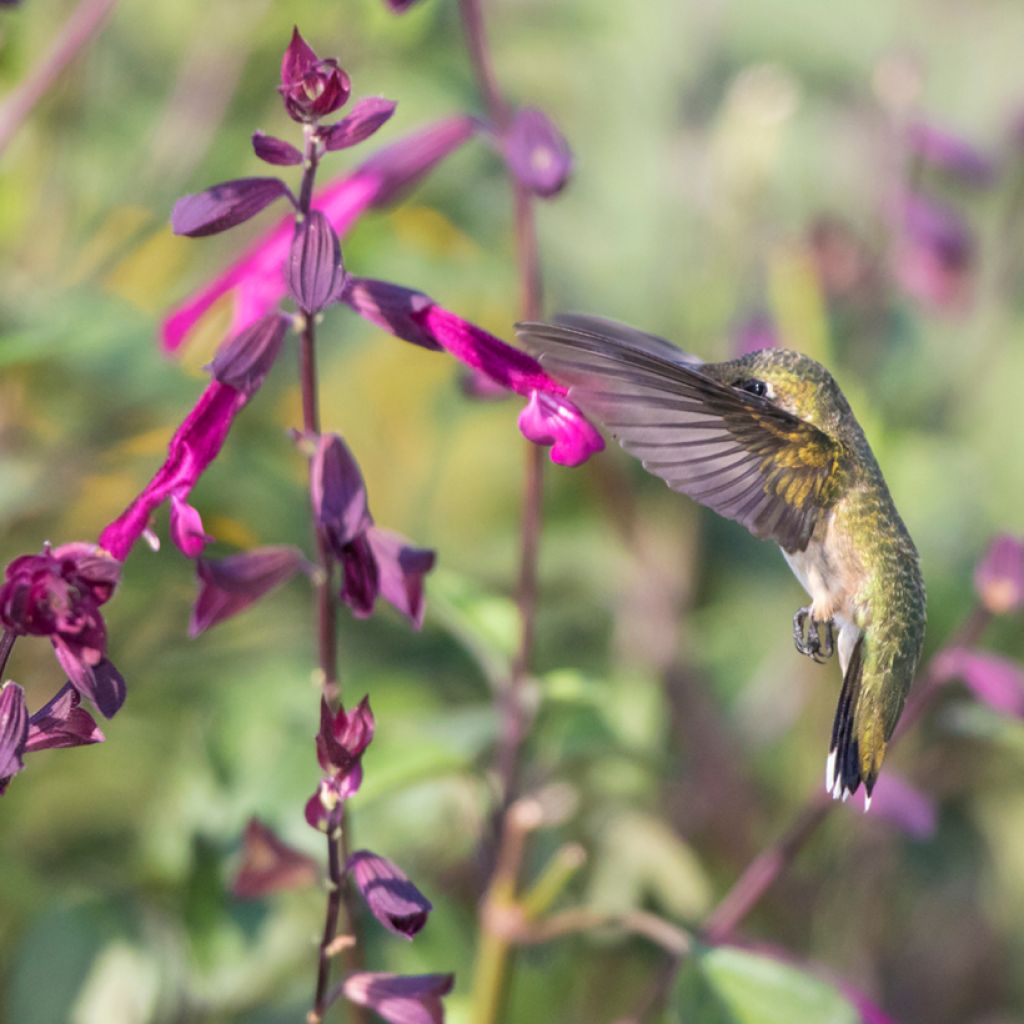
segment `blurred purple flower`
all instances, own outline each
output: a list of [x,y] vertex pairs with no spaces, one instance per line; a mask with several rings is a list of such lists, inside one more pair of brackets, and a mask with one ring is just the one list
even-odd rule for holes
[[996,169],[994,160],[970,142],[932,123],[924,121],[915,121],[908,126],[906,135],[907,143],[911,153],[923,162],[968,184],[985,187],[994,181]]
[[306,220],[297,225],[285,269],[285,279],[289,295],[306,316],[313,316],[338,299],[341,293],[345,275],[341,255],[339,239],[324,214],[314,210]]
[[17,635],[49,636],[58,661],[75,687],[93,702],[107,718],[116,713],[124,699],[124,681],[106,658],[106,628],[99,609],[112,595],[120,575],[121,563],[96,545],[78,542],[52,549],[47,546],[41,554],[22,556],[8,565],[4,584],[0,588],[0,622]]
[[369,851],[361,850],[351,855],[346,867],[377,920],[389,930],[410,940],[425,926],[432,904],[393,862]]
[[744,318],[738,323],[733,332],[733,353],[736,358],[761,350],[779,346],[779,338],[774,320],[766,311],[755,311]]
[[251,140],[254,152],[257,157],[267,163],[280,166],[293,166],[301,164],[303,159],[302,152],[289,142],[267,134],[261,131],[257,131],[252,134]]
[[189,628],[189,635],[194,638],[222,621],[239,613],[307,567],[306,559],[300,549],[290,546],[269,546],[215,560],[199,558],[196,563],[199,591],[192,613]]
[[413,6],[419,0],[386,0],[387,5],[393,13],[399,14],[403,13]]
[[280,92],[289,115],[295,121],[307,123],[315,122],[341,108],[346,102],[350,93],[350,80],[345,71],[341,69],[335,59],[319,59],[295,26],[291,40],[282,60]]
[[28,718],[27,729],[22,730],[21,723],[25,706],[22,688],[14,683],[6,683],[0,696],[0,796],[4,791],[11,778],[24,767],[21,758],[22,754],[48,749],[67,748],[101,742],[105,737],[89,713],[80,707],[80,695],[70,683],[64,685],[49,702]]
[[23,687],[9,680],[0,688],[0,793],[5,786],[8,780],[25,768],[22,758],[24,752],[28,733],[28,716]]
[[501,143],[507,164],[515,177],[523,186],[536,195],[547,198],[557,195],[566,185],[572,170],[572,153],[565,138],[547,115],[535,108],[523,108],[516,111],[504,132]]
[[1024,717],[1024,670],[1018,663],[996,655],[967,648],[951,648],[938,655],[936,667],[937,675],[940,682],[958,678],[964,681],[975,697],[999,712],[1016,717]]
[[941,310],[955,310],[963,307],[969,300],[975,246],[973,233],[961,216],[952,209],[924,195],[911,193],[904,198],[900,212],[900,237],[897,245],[896,270],[899,280],[908,293],[924,303]]
[[366,97],[355,103],[349,114],[333,125],[321,127],[317,134],[326,151],[335,151],[351,147],[364,141],[378,131],[392,116],[396,108],[396,102],[380,97]]
[[454,976],[450,974],[403,976],[387,973],[362,972],[350,975],[342,985],[343,994],[349,1001],[371,1009],[390,1024],[443,1024],[444,1014],[441,998],[450,992],[454,982]]
[[358,706],[349,714],[340,705],[336,714],[332,714],[326,700],[321,700],[321,723],[316,739],[317,760],[324,773],[316,792],[307,802],[305,810],[306,821],[313,827],[325,831],[330,831],[341,823],[343,802],[359,790],[362,780],[361,757],[373,738],[375,724],[368,698],[364,697]]
[[123,561],[135,542],[148,527],[151,513],[173,495],[184,500],[205,470],[220,452],[234,419],[251,398],[251,392],[240,390],[216,380],[210,383],[169,442],[168,457],[152,479],[121,515],[105,527],[100,537],[100,544],[116,558]]
[[291,318],[275,311],[259,319],[220,345],[211,364],[207,367],[217,381],[251,395],[259,389],[278,356]]
[[[933,835],[936,827],[937,813],[933,800],[900,776],[888,772],[880,777],[872,792],[870,799],[871,816],[887,821],[914,839],[927,839]],[[859,790],[850,802],[861,810],[866,810],[866,791]]]
[[236,897],[244,899],[256,899],[274,892],[306,886],[314,883],[318,876],[317,865],[313,859],[291,847],[282,840],[267,826],[254,817],[248,821],[243,839],[243,859],[232,886],[232,892]]
[[[460,114],[432,124],[380,150],[351,174],[327,185],[314,195],[311,206],[323,212],[339,236],[343,235],[366,209],[385,205],[401,192],[412,187],[441,160],[468,140],[481,127],[477,119]],[[192,328],[217,300],[226,295],[234,298],[232,322],[227,333],[236,334],[275,308],[286,292],[282,269],[290,250],[293,237],[293,217],[288,216],[247,250],[242,257],[217,278],[170,312],[162,325],[162,342],[166,351],[173,352],[179,348]]]
[[203,237],[222,232],[249,220],[277,199],[289,195],[290,191],[284,182],[277,178],[256,177],[223,182],[198,193],[184,196],[176,202],[171,215],[172,228],[175,234],[190,237]]
[[213,540],[204,530],[199,511],[176,495],[172,495],[170,507],[170,534],[176,546],[189,558],[197,558],[202,552],[207,543]]
[[994,538],[982,559],[976,567],[974,575],[975,588],[985,608],[993,614],[999,615],[1017,611],[1024,605],[1024,539],[1007,534],[1001,534]]

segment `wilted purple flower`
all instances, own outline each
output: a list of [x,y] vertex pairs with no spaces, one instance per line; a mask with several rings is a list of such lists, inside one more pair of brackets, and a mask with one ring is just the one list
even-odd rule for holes
[[0,793],[8,780],[24,768],[22,759],[28,735],[28,714],[22,687],[16,683],[7,681],[0,690]]
[[390,1024],[443,1024],[444,1016],[442,997],[450,992],[454,982],[454,976],[450,974],[404,976],[387,973],[362,972],[350,975],[343,983],[342,990],[346,998],[352,1002],[371,1009]]
[[238,390],[251,394],[258,390],[277,358],[290,321],[288,317],[278,312],[273,312],[257,320],[238,334],[221,344],[209,368],[215,379]]
[[1024,717],[1024,669],[1017,663],[997,655],[966,648],[953,648],[943,652],[938,656],[936,668],[938,678],[942,681],[961,678],[977,698],[999,712],[1017,717]]
[[306,886],[315,882],[318,875],[316,863],[312,858],[294,849],[282,840],[267,826],[254,817],[249,820],[243,837],[243,860],[232,886],[234,896],[244,899],[256,899],[273,892]]
[[251,141],[255,155],[262,160],[273,165],[286,166],[293,166],[301,164],[303,159],[302,152],[291,143],[257,130],[252,136]]
[[99,609],[112,595],[120,575],[121,563],[95,544],[73,543],[53,549],[47,548],[39,555],[22,556],[7,566],[5,583],[0,588],[0,622],[15,634],[49,636],[58,660],[74,686],[94,703],[107,718],[116,713],[124,698],[124,681],[106,658],[106,628]]
[[344,105],[350,95],[350,79],[334,59],[320,60],[295,27],[291,41],[282,58],[280,91],[288,114],[296,121],[310,123],[329,115]]
[[335,151],[351,147],[364,141],[378,131],[392,116],[396,107],[396,102],[380,97],[366,97],[355,103],[351,111],[336,124],[320,128],[317,135],[327,151]]
[[306,559],[298,548],[287,546],[273,546],[256,549],[217,560],[199,558],[196,563],[199,591],[189,624],[189,635],[195,637],[220,622],[239,613],[268,593],[286,582],[307,565]]
[[518,181],[531,192],[546,199],[558,194],[568,181],[572,167],[572,153],[565,138],[547,115],[535,108],[524,108],[516,111],[503,135],[502,146],[507,164]]
[[865,790],[858,791],[850,802],[862,810],[866,808],[865,800],[870,799],[871,816],[887,821],[913,838],[924,839],[931,837],[935,832],[937,815],[934,801],[905,779],[891,772],[887,772],[878,780],[869,799]]
[[250,219],[280,197],[291,195],[286,183],[276,178],[254,177],[229,181],[211,187],[200,193],[183,196],[176,202],[171,215],[172,228],[175,234],[191,237],[203,237],[227,230]]
[[312,316],[338,299],[342,289],[345,274],[342,263],[339,239],[324,214],[314,210],[306,220],[297,225],[285,270],[285,278],[289,294],[305,315]]
[[904,288],[916,298],[939,309],[957,309],[965,305],[970,296],[971,273],[975,248],[973,233],[961,216],[950,208],[920,194],[909,194],[903,201],[900,217],[902,234],[897,247],[897,274]]
[[167,459],[144,489],[120,516],[108,525],[100,535],[100,545],[118,559],[123,560],[135,542],[148,527],[150,517],[154,510],[173,495],[184,500],[201,475],[219,453],[235,417],[251,398],[251,392],[238,389],[215,380],[209,384],[170,441]]
[[172,495],[170,511],[170,532],[175,545],[189,558],[197,558],[202,552],[207,543],[214,539],[205,533],[199,511],[176,495]]
[[340,824],[342,805],[346,799],[358,791],[362,781],[361,756],[372,740],[374,732],[374,720],[368,699],[364,697],[358,706],[349,715],[340,705],[336,714],[332,714],[326,700],[322,699],[320,729],[316,738],[317,759],[324,774],[316,791],[306,804],[305,814],[307,821],[312,827],[327,831]]
[[[65,684],[51,700],[31,716],[23,733],[19,721],[24,711],[24,699],[21,687],[13,683],[7,683],[0,696],[0,795],[4,791],[11,777],[22,769],[21,755],[46,749],[65,748],[102,742],[104,737],[91,715],[80,707],[80,695],[71,684]],[[5,701],[21,706],[21,710],[5,708]]]
[[927,121],[915,121],[908,126],[906,136],[908,146],[912,154],[925,163],[949,174],[968,184],[987,186],[995,179],[995,167],[994,160],[973,144],[947,130]]
[[[324,213],[339,236],[343,235],[366,209],[387,204],[398,194],[414,186],[441,160],[469,139],[480,127],[480,122],[467,115],[457,115],[432,124],[380,150],[351,174],[324,187],[313,196],[312,207]],[[233,319],[228,332],[236,334],[275,308],[286,292],[282,269],[289,253],[293,237],[293,218],[289,216],[281,221],[220,276],[170,312],[162,325],[162,343],[167,352],[178,349],[193,326],[222,297],[229,294],[234,297]]]
[[997,615],[1018,611],[1024,604],[1024,539],[1007,534],[1001,534],[994,538],[975,570],[974,577],[975,588],[984,606],[992,613]]
[[372,912],[379,922],[391,931],[410,940],[425,926],[432,904],[394,863],[385,858],[366,850],[353,853],[346,866]]

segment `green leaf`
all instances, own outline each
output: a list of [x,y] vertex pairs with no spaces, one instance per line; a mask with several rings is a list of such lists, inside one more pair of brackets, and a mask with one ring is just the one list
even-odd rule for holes
[[681,972],[665,1024],[817,1024],[860,1024],[860,1014],[833,986],[791,965],[771,957],[723,946],[697,952]]

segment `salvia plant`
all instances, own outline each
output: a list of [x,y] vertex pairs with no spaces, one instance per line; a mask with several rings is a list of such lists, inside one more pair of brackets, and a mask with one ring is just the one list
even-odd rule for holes
[[[357,453],[343,437],[322,429],[321,408],[344,397],[326,393],[317,362],[336,339],[324,326],[324,311],[339,305],[408,344],[462,363],[468,396],[518,396],[518,430],[528,440],[515,603],[517,642],[494,687],[495,740],[486,773],[490,799],[475,872],[478,934],[472,977],[458,979],[469,1021],[492,1024],[508,1019],[509,994],[521,951],[578,933],[626,933],[652,946],[658,955],[644,1000],[627,1019],[698,1021],[891,1021],[873,998],[774,944],[750,947],[739,929],[837,805],[817,788],[770,845],[756,852],[702,919],[682,922],[645,909],[599,910],[570,898],[587,856],[580,844],[552,842],[557,826],[574,813],[575,797],[554,771],[527,772],[523,759],[538,711],[534,674],[545,450],[560,467],[580,466],[605,448],[600,434],[538,361],[407,283],[384,280],[346,262],[342,241],[363,214],[398,203],[441,162],[474,139],[488,143],[505,170],[514,216],[519,315],[526,321],[545,315],[535,205],[561,195],[574,170],[570,144],[546,112],[507,99],[494,72],[480,0],[459,0],[459,14],[479,95],[479,112],[449,115],[367,155],[353,154],[389,123],[397,103],[363,93],[335,56],[320,56],[296,27],[283,53],[277,90],[294,132],[287,138],[254,131],[250,145],[268,173],[225,181],[177,200],[170,218],[174,234],[197,239],[228,232],[273,206],[284,215],[225,269],[169,312],[162,323],[161,348],[175,355],[213,307],[229,302],[231,324],[205,370],[210,379],[168,442],[166,457],[142,490],[94,539],[47,543],[8,562],[0,592],[0,671],[18,642],[45,637],[67,682],[33,711],[19,682],[8,680],[0,693],[0,794],[41,751],[104,742],[99,720],[117,715],[129,689],[117,668],[118,637],[108,635],[103,609],[130,580],[124,563],[139,541],[158,551],[162,521],[174,548],[194,563],[197,589],[187,633],[195,638],[299,578],[310,590],[319,723],[309,747],[309,796],[295,811],[322,839],[319,860],[293,847],[257,816],[245,828],[233,891],[240,900],[263,900],[282,890],[322,884],[325,894],[322,925],[310,964],[309,1024],[347,1007],[348,1019],[363,1020],[368,1010],[392,1024],[438,1024],[456,980],[449,963],[432,964],[427,974],[373,970],[362,925],[368,915],[396,938],[413,940],[430,921],[432,901],[385,851],[354,848],[351,839],[367,749],[386,728],[344,662],[338,619],[366,619],[386,603],[415,631],[421,628],[436,552],[376,522]],[[978,245],[963,206],[998,179],[998,161],[947,130],[921,117],[903,126],[904,178],[886,199],[892,277],[916,301],[946,312],[970,300]],[[274,544],[218,553],[192,492],[229,442],[233,426],[272,374],[297,379],[302,415],[289,434],[295,457],[306,465],[311,543],[283,536]],[[981,703],[1011,717],[1024,718],[1024,674],[1015,662],[977,646],[990,622],[1024,607],[1024,540],[1008,533],[997,536],[976,563],[974,606],[921,669],[893,744],[911,729],[953,681],[962,681]],[[912,837],[927,838],[936,828],[936,803],[926,783],[892,772],[880,778],[870,814]],[[825,290],[840,302],[851,279],[833,268],[857,266],[864,246],[838,223],[824,220],[812,232]],[[627,484],[597,462],[594,477],[620,527],[620,540],[639,565],[648,557],[634,529]],[[741,316],[733,340],[736,355],[781,343],[777,326],[760,307]],[[415,1],[389,0],[398,15]],[[557,1006],[544,1019],[569,1019]]]

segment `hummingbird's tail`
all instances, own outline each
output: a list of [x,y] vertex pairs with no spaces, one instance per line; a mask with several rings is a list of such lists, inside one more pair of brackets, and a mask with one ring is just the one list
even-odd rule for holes
[[884,731],[872,718],[863,697],[865,638],[862,632],[855,643],[847,665],[834,721],[826,772],[826,787],[833,797],[845,799],[856,791],[863,781],[866,791],[866,804],[870,804],[871,795],[885,751]]

